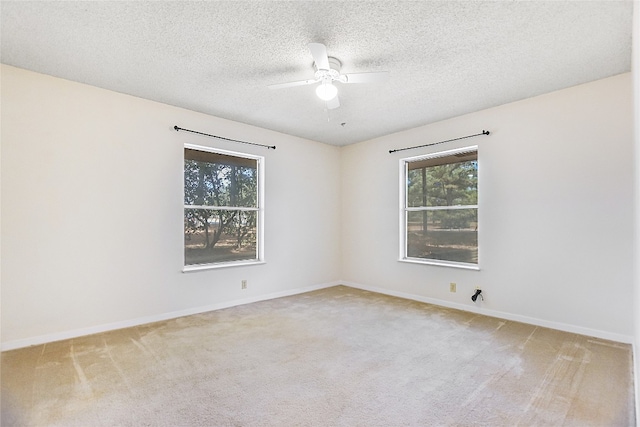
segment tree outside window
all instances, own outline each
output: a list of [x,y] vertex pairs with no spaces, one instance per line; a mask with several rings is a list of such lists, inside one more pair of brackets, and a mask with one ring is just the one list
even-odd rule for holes
[[259,175],[260,159],[221,152],[206,151],[193,148],[184,148],[184,245],[185,266],[255,260],[259,258],[260,189]]
[[404,227],[404,259],[429,260],[478,265],[478,172],[477,147],[445,152],[419,158],[405,159],[403,163],[406,182],[403,207]]

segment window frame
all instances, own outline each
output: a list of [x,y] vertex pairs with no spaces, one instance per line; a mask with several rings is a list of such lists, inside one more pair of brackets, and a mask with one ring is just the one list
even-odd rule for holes
[[[257,204],[256,208],[219,206],[205,208],[205,209],[220,210],[252,211],[257,213],[256,226],[256,259],[244,260],[225,261],[203,264],[186,264],[184,238],[183,239],[183,258],[182,262],[183,266],[182,272],[190,272],[222,268],[244,266],[261,264],[265,264],[264,251],[264,212],[265,198],[264,194],[265,158],[261,156],[240,152],[225,150],[207,146],[185,143],[183,149],[188,149],[248,159],[256,161],[257,175]],[[186,205],[184,202],[185,196],[184,173],[184,155],[183,153],[182,168],[182,192],[183,212],[182,217],[184,223],[185,213],[185,209],[192,209],[194,205]],[[199,206],[200,209],[204,208]]]
[[[409,207],[407,194],[408,178],[408,163],[429,159],[453,155],[465,152],[477,151],[476,152],[479,159],[479,151],[477,145],[463,147],[405,158],[399,159],[399,257],[397,261],[418,264],[441,266],[472,270],[480,270],[480,234],[478,230],[478,263],[471,263],[423,258],[409,257],[408,252],[407,230],[408,212],[425,211],[431,211],[441,210],[444,208],[439,206],[425,207]],[[480,220],[479,204],[480,192],[480,177],[478,172],[477,196],[478,198],[475,205],[465,205],[446,207],[444,209],[452,210],[455,209],[476,209],[478,225]]]

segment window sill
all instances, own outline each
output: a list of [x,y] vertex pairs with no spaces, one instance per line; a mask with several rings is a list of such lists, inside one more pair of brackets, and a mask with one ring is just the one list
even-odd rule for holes
[[182,272],[186,273],[198,271],[215,269],[246,266],[255,265],[265,264],[266,262],[262,260],[252,260],[248,261],[243,261],[231,262],[215,264],[196,264],[192,265],[184,266]]
[[417,264],[429,265],[447,267],[479,271],[480,267],[476,264],[472,264],[455,262],[435,260],[424,259],[412,258],[401,258],[397,261],[402,262]]

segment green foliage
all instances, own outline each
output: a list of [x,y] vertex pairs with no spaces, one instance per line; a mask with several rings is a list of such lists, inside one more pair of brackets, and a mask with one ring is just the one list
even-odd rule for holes
[[407,213],[407,256],[418,258],[433,259],[472,263],[477,263],[477,201],[478,164],[476,160],[432,165],[424,161],[408,165],[407,186],[407,207],[418,208]]
[[440,206],[477,205],[477,160],[461,162],[427,167],[409,170],[407,188],[407,201],[409,207],[430,206],[428,207]]
[[476,209],[463,209],[465,210],[437,211],[431,213],[435,222],[439,224],[440,228],[445,229],[466,229],[470,227],[472,223],[476,221]]
[[223,240],[227,243],[232,240],[234,245],[238,250],[247,245],[255,245],[257,216],[255,211],[246,211],[231,209],[198,209],[194,207],[257,208],[257,167],[251,167],[220,163],[215,163],[192,160],[184,160],[184,204],[195,208],[186,208],[184,217],[185,239],[194,243],[201,244],[203,248],[210,249]]
[[230,165],[219,163],[213,163],[190,160],[185,160],[184,168],[185,188],[185,205],[241,207],[257,207],[257,169],[249,167]]
[[[407,206],[412,207],[444,207],[477,205],[477,161],[474,160],[410,169],[407,178]],[[438,228],[447,229],[467,229],[476,221],[476,209],[453,210],[422,211],[422,227],[423,233],[437,224]]]

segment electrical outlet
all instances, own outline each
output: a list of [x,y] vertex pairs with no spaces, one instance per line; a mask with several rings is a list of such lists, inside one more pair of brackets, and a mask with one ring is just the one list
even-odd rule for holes
[[241,288],[243,289],[247,289],[247,280],[242,280],[241,283]]
[[450,285],[450,292],[455,293],[457,290],[457,284],[453,282],[451,282]]

